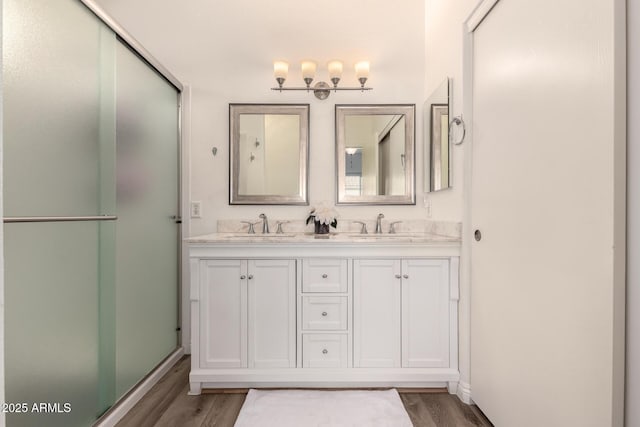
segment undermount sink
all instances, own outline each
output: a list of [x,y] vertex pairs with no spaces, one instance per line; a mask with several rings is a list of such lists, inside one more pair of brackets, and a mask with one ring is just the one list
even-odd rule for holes
[[423,237],[426,235],[422,233],[419,234],[417,233],[395,233],[377,234],[373,233],[371,234],[351,233],[346,234],[352,238],[369,238],[373,239],[384,238],[404,238],[419,237]]
[[273,233],[267,234],[263,234],[255,233],[257,234],[239,233],[228,233],[228,235],[223,236],[230,239],[260,239],[283,238],[288,238],[296,236],[296,234],[290,233],[285,233],[277,234]]
[[369,234],[349,233],[345,237],[354,241],[361,240],[382,241],[409,240],[415,239],[418,240],[427,240],[437,242],[446,242],[459,240],[455,237],[444,236],[422,233],[391,233],[377,234],[373,233]]

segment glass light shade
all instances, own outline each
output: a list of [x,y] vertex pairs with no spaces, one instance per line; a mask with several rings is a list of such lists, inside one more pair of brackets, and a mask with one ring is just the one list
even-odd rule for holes
[[370,65],[368,61],[361,61],[357,63],[356,62],[355,67],[356,76],[358,79],[363,78],[367,78],[369,77]]
[[343,70],[343,64],[341,61],[337,60],[333,60],[328,63],[328,69],[330,78],[341,78],[341,77]]
[[303,61],[301,65],[303,79],[313,79],[315,75],[317,67],[317,64],[313,61]]
[[358,148],[356,147],[346,147],[345,150],[347,154],[352,155],[356,154],[358,152]]
[[274,61],[273,66],[274,64],[274,76],[276,79],[281,78],[286,80],[288,73],[289,64],[287,62],[283,61]]

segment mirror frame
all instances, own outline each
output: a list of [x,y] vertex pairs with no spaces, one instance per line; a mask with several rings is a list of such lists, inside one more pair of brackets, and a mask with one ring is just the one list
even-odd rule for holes
[[[309,104],[242,104],[234,103],[229,105],[229,191],[229,205],[308,205],[308,164],[309,142]],[[299,192],[295,195],[250,195],[238,193],[239,179],[240,114],[283,114],[298,115],[300,119],[299,138],[299,163],[298,184]]]
[[[424,164],[425,192],[432,192],[448,190],[452,188],[452,150],[451,137],[449,134],[449,126],[446,130],[447,134],[447,185],[443,187],[442,180],[442,163],[433,155],[441,153],[441,145],[433,143],[438,129],[441,133],[440,125],[434,122],[434,107],[447,107],[448,122],[448,127],[451,122],[452,78],[447,77],[434,91],[424,103],[424,127],[425,131],[424,136],[425,149],[424,154]],[[446,86],[446,105],[436,94]]]
[[[415,104],[382,104],[368,105],[336,104],[335,109],[336,155],[336,171],[337,175],[336,184],[336,204],[341,205],[415,205]],[[350,115],[403,115],[405,120],[405,195],[374,195],[352,196],[346,195],[345,186],[346,165],[345,154],[346,143],[345,138],[345,118]]]

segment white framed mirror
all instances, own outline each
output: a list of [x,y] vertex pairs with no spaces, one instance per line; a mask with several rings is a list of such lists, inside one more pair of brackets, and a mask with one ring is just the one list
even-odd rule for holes
[[336,105],[336,128],[337,204],[353,204],[410,205],[415,203],[415,104],[394,104],[392,105]]
[[229,104],[230,122],[230,204],[261,205],[308,205],[308,166],[309,138],[309,104]]
[[425,182],[425,187],[431,192],[445,190],[451,188],[451,148],[449,130],[450,118],[449,120],[451,88],[451,79],[446,78],[434,91],[424,103],[425,155],[425,165],[429,165],[429,169],[425,171],[425,177],[428,182]]

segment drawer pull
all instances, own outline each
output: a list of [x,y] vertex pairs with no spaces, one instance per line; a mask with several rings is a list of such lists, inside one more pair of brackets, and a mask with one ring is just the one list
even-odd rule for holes
[[401,275],[400,274],[396,274],[395,277],[395,278],[400,279],[401,277]]
[[326,278],[325,279],[329,276],[326,274],[322,274],[322,278]]
[[410,277],[406,274],[404,274],[403,277],[404,279],[408,279]]
[[324,311],[320,314],[322,314],[322,316],[326,317],[328,313],[325,311]]
[[246,276],[245,275],[241,275],[240,278],[242,280],[246,279]]
[[251,275],[248,275],[248,279],[250,280],[253,279],[253,275],[249,274]]
[[328,350],[327,349],[323,349],[322,352],[322,353],[326,355],[327,353],[328,355]]

